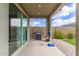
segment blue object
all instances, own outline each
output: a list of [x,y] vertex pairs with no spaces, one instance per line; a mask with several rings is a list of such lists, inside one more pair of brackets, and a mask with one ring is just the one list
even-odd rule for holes
[[49,31],[48,34],[49,38],[51,36]]
[[53,47],[56,45],[54,43],[50,43],[46,45],[49,45],[47,46]]
[[64,46],[61,46],[61,48],[64,48]]

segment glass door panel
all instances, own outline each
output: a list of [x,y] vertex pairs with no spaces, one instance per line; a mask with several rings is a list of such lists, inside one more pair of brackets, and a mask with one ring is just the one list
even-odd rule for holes
[[23,15],[22,24],[22,28],[23,38],[23,42],[24,44],[27,40],[27,18]]
[[10,25],[9,23],[10,28],[9,26],[10,31],[8,32],[10,32],[9,35],[10,36],[9,39],[9,55],[12,55],[22,44],[22,35],[21,26],[22,28],[21,23],[21,19],[22,15],[21,17],[22,14],[14,4],[10,4],[9,7],[9,19]]

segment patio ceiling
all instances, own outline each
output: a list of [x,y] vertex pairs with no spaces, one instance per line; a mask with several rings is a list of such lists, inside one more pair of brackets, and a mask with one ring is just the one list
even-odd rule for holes
[[45,17],[49,16],[53,13],[54,13],[57,8],[62,4],[60,3],[21,3],[19,4],[29,17]]

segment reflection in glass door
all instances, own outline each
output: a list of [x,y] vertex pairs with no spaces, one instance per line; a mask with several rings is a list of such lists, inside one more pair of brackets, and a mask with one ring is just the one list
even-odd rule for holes
[[23,45],[27,40],[27,19],[23,14],[22,23],[22,33]]
[[21,30],[21,13],[17,7],[13,4],[10,4],[9,7],[9,13],[10,27],[10,32],[9,36],[10,34],[9,43],[9,55],[13,54],[22,44],[22,40],[20,39],[22,39]]
[[[21,19],[17,20],[18,21],[17,25],[17,29],[16,40],[17,40],[16,45],[18,49],[22,44],[22,23],[21,25],[22,20],[21,22],[22,13],[18,13],[18,18],[19,18]],[[16,22],[17,21],[15,21],[15,22]]]
[[9,7],[9,17],[10,25],[9,23],[10,28],[9,26],[10,31],[8,32],[10,32],[9,35],[10,36],[9,39],[9,55],[11,55],[19,48],[27,41],[27,19],[23,14],[14,4],[10,4]]

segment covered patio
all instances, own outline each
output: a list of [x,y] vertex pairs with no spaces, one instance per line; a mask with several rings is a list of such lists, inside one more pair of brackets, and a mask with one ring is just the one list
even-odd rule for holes
[[[10,41],[9,46],[10,46],[9,50],[10,49],[9,53],[11,53],[8,55],[17,56],[67,56],[65,55],[69,56],[70,55],[75,56],[75,47],[73,47],[66,42],[60,40],[54,39],[52,39],[53,35],[52,37],[52,22],[51,18],[57,13],[59,12],[57,11],[61,11],[62,7],[66,4],[62,3],[49,3],[51,4],[47,3],[14,3],[16,4],[11,4],[10,9],[10,22],[12,22],[12,20],[14,23],[11,24],[10,29],[11,30]],[[45,27],[38,27],[39,25],[37,22],[36,25],[31,24],[31,21],[36,18],[35,22],[36,21],[39,20],[41,18],[42,21],[43,19],[46,20],[45,25],[46,23]],[[34,34],[35,36],[35,32],[39,32],[42,33],[41,38],[40,40],[36,40]],[[50,47],[46,45],[49,43],[51,42],[50,41],[56,46]],[[49,39],[50,40],[48,43],[47,41],[46,43],[46,39]],[[17,17],[19,19],[17,21],[14,21],[13,20],[16,20]],[[72,52],[71,50],[69,53],[69,51],[69,49],[72,49],[73,48]],[[21,11],[17,13],[14,11],[19,11],[17,10]],[[48,36],[48,33],[50,33],[50,36]],[[17,8],[13,8],[15,5],[16,7]],[[68,48],[68,50],[64,50],[67,48]],[[16,15],[17,15],[19,16],[16,17]],[[17,24],[21,24],[19,25],[17,25]],[[64,46],[61,46],[62,44]],[[68,54],[65,52],[68,52]],[[13,9],[11,9],[12,7]],[[16,26],[15,23],[16,22],[16,24]],[[59,44],[60,46],[58,46]],[[33,27],[34,26],[36,27]],[[41,30],[42,29],[44,30]]]
[[47,46],[47,42],[42,41],[38,41],[34,40],[36,41],[32,40],[28,43],[28,44],[24,46],[22,50],[17,54],[15,55],[20,56],[65,56],[65,55],[60,49],[55,46],[56,47],[49,47]]

